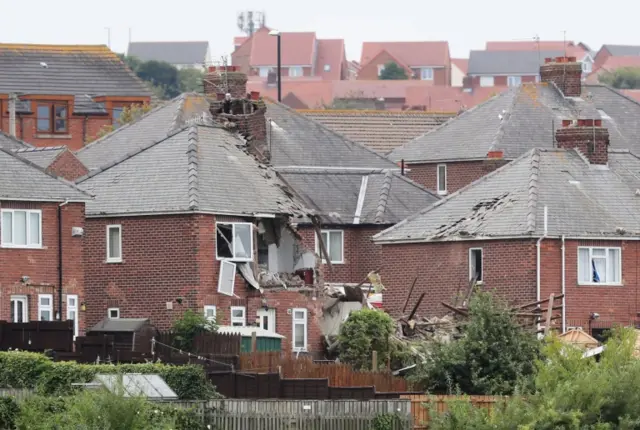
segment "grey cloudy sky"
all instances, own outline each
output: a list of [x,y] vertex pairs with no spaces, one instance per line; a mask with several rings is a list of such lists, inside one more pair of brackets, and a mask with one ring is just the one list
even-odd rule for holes
[[[111,28],[111,48],[123,53],[128,43],[128,29],[132,27],[132,39],[136,41],[159,40],[209,40],[215,57],[231,53],[233,36],[241,34],[236,25],[236,14],[243,10],[257,10],[266,12],[268,26],[285,31],[315,31],[320,38],[345,38],[348,59],[359,59],[362,41],[449,40],[453,57],[467,57],[470,49],[482,49],[486,40],[528,40],[537,34],[544,40],[562,40],[564,30],[569,40],[584,41],[596,50],[604,43],[640,44],[640,34],[636,31],[640,2],[629,0],[581,0],[536,0],[535,3],[497,0],[459,0],[455,1],[413,0],[370,0],[366,1],[328,0],[311,1],[293,0],[239,0],[235,1],[205,0],[172,1],[112,0],[105,2],[82,0],[34,0],[28,1],[0,0],[0,42],[8,43],[89,44],[107,43],[107,27]],[[613,11],[625,11],[615,15]]]

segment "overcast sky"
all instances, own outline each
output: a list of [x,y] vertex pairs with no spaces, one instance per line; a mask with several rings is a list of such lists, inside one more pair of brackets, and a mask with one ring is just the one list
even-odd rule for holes
[[640,44],[640,32],[636,31],[640,7],[640,2],[629,0],[583,0],[579,2],[563,0],[538,0],[534,2],[491,0],[461,0],[453,1],[417,0],[328,0],[312,1],[290,0],[188,0],[184,1],[112,0],[105,2],[82,0],[32,0],[28,1],[0,0],[0,42],[63,44],[107,44],[107,28],[111,28],[111,49],[120,52],[125,52],[131,27],[133,41],[191,40],[209,40],[214,58],[231,53],[233,36],[242,34],[236,26],[238,12],[245,10],[265,11],[268,26],[283,31],[316,31],[319,38],[345,38],[348,59],[359,59],[362,41],[448,40],[453,57],[468,57],[469,49],[482,49],[486,40],[530,40],[537,34],[544,40],[562,40],[564,30],[568,40],[584,41],[596,50],[604,43]]

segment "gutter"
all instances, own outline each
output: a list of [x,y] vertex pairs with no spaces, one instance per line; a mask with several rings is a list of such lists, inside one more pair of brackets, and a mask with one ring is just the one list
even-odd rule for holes
[[58,224],[58,309],[57,320],[62,321],[62,312],[63,280],[63,263],[62,240],[62,207],[68,204],[70,202],[66,199],[64,202],[57,206]]

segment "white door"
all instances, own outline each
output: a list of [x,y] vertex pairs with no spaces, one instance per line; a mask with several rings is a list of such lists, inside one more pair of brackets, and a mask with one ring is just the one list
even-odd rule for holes
[[67,305],[66,320],[74,320],[74,340],[78,335],[79,327],[79,323],[78,318],[79,320],[78,305],[78,295],[67,295]]
[[260,327],[264,329],[276,333],[276,316],[275,309],[259,309],[257,313],[260,321]]
[[21,323],[28,322],[28,317],[27,296],[11,296],[11,321],[15,323]]

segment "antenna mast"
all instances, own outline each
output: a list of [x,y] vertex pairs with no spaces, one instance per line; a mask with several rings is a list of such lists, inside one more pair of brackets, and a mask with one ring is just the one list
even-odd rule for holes
[[266,16],[264,12],[260,11],[244,11],[239,13],[238,14],[237,21],[237,25],[239,29],[249,37],[250,37],[258,30],[266,26]]

